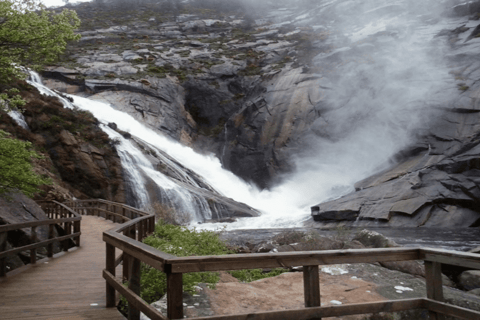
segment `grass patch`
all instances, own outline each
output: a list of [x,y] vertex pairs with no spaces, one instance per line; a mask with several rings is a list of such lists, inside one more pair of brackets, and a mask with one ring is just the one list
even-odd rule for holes
[[[219,232],[191,229],[177,225],[168,224],[160,219],[155,228],[155,232],[150,236],[144,239],[144,243],[167,253],[180,257],[191,256],[220,255],[231,254],[233,253],[223,241],[219,237]],[[166,292],[166,275],[152,267],[142,263],[141,288],[141,297],[149,303],[159,300]],[[209,287],[214,288],[219,279],[219,272],[198,272],[183,274],[183,291],[191,293],[195,293],[195,287],[200,283],[206,283]],[[265,272],[261,269],[230,271],[230,274],[241,281],[249,282],[274,276],[276,276],[289,270],[280,268]]]

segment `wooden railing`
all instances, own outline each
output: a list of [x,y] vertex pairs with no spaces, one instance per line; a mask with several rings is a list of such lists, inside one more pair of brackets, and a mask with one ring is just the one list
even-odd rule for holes
[[[153,320],[176,319],[183,319],[183,306],[182,273],[195,272],[303,266],[305,308],[293,310],[262,312],[246,314],[191,318],[197,320],[296,320],[319,319],[329,317],[382,312],[392,312],[416,309],[427,309],[430,314],[430,319],[441,320],[446,315],[464,319],[480,320],[480,312],[444,303],[441,270],[441,264],[457,265],[480,270],[480,255],[442,250],[419,248],[399,248],[319,251],[258,254],[244,254],[217,256],[189,257],[176,257],[141,243],[142,239],[154,229],[154,216],[127,206],[97,200],[97,204],[104,206],[104,210],[99,210],[91,203],[85,206],[86,202],[76,201],[76,211],[85,210],[90,214],[101,213],[106,217],[119,218],[118,214],[125,216],[124,212],[131,212],[130,220],[114,229],[104,232],[103,238],[106,243],[106,268],[102,274],[107,283],[107,307],[114,307],[116,290],[129,301],[129,319],[138,319],[141,311]],[[426,272],[426,298],[383,301],[379,302],[322,307],[320,301],[319,265],[385,262],[406,260],[424,260]],[[140,298],[140,261],[165,273],[167,278],[167,316],[164,315]],[[123,252],[123,281],[116,278],[115,268],[121,260],[114,255],[117,248]],[[123,285],[124,280],[128,281],[128,288]],[[115,213],[109,210],[114,207]]]
[[[53,257],[53,242],[62,242],[63,251],[68,251],[70,239],[73,240],[76,246],[80,246],[80,241],[81,229],[80,231],[81,216],[65,205],[55,201],[39,201],[38,203],[42,208],[49,219],[48,220],[34,221],[15,224],[0,225],[0,277],[6,276],[6,257],[17,254],[24,251],[30,250],[30,263],[35,265],[37,254],[36,250],[41,247],[47,247],[47,257]],[[6,250],[7,233],[10,231],[20,230],[18,229],[31,228],[30,244],[12,249]],[[37,227],[48,226],[48,240],[38,241],[37,236]],[[63,227],[65,235],[55,237],[55,225],[59,225]]]

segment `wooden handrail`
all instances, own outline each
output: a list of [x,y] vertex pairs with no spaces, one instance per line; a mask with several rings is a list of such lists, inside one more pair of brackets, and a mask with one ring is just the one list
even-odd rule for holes
[[[63,251],[68,251],[70,238],[74,241],[75,246],[80,246],[80,241],[81,229],[80,231],[81,216],[71,209],[63,204],[56,201],[38,201],[37,203],[41,206],[49,219],[47,220],[34,221],[0,226],[0,239],[6,243],[7,237],[7,232],[27,228],[31,228],[31,244],[7,250],[5,246],[0,243],[0,277],[6,276],[6,257],[20,253],[20,252],[30,250],[30,263],[36,264],[36,249],[47,246],[47,257],[53,257],[53,242],[63,242]],[[37,241],[37,235],[36,228],[40,226],[46,226],[49,225],[48,240],[41,241]],[[54,226],[63,224],[66,235],[54,237]]]
[[[131,220],[103,233],[103,239],[106,243],[106,268],[103,275],[107,283],[107,307],[115,307],[115,291],[123,295],[129,303],[129,319],[136,320],[142,311],[153,320],[183,319],[182,273],[195,272],[282,267],[303,266],[305,299],[305,308],[293,310],[262,312],[247,314],[191,318],[195,320],[272,320],[305,319],[382,312],[391,312],[423,308],[430,311],[430,319],[443,320],[445,315],[453,316],[462,319],[480,319],[480,312],[444,303],[441,270],[441,264],[461,265],[480,270],[480,255],[425,248],[398,248],[376,249],[338,250],[257,254],[247,254],[194,257],[176,257],[141,243],[142,239],[154,230],[154,215],[142,211],[128,206],[102,200],[83,200],[73,204],[73,210],[82,211],[86,214],[103,215],[114,220],[118,214],[125,218],[127,210]],[[320,306],[320,285],[318,279],[319,265],[335,264],[398,261],[425,260],[426,278],[426,298],[333,306]],[[165,273],[167,277],[167,318],[140,298],[140,262],[145,263]],[[123,252],[123,279],[129,283],[126,289],[114,273],[119,260],[114,253],[116,248]],[[106,206],[100,210],[94,206]],[[121,214],[117,208],[123,208]]]

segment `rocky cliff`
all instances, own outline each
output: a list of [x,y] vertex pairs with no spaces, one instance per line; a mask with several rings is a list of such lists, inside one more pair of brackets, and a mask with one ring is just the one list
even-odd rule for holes
[[20,82],[15,85],[22,90],[22,95],[27,101],[23,114],[27,128],[22,127],[3,111],[1,115],[0,129],[10,132],[16,138],[32,142],[36,151],[42,155],[43,159],[34,160],[34,166],[37,173],[50,177],[54,183],[49,186],[41,186],[43,192],[38,195],[38,199],[63,201],[72,197],[81,198],[101,198],[114,201],[125,202],[125,186],[119,157],[109,138],[98,126],[97,120],[90,113],[66,108],[58,99],[42,95],[34,88],[24,82]]
[[[479,8],[477,2],[462,4],[458,1],[398,1],[392,4],[374,0],[361,2],[337,0],[333,1],[267,2],[255,7],[241,6],[201,7],[196,0],[187,2],[180,12],[172,9],[158,10],[154,3],[143,1],[133,10],[126,10],[117,2],[106,2],[102,6],[86,3],[74,7],[83,21],[81,42],[70,47],[62,62],[44,71],[48,86],[66,92],[87,95],[91,98],[114,103],[116,107],[129,113],[152,128],[200,151],[216,153],[225,168],[263,188],[271,187],[283,179],[287,172],[307,172],[311,167],[320,168],[327,162],[340,165],[351,179],[362,180],[356,184],[356,191],[339,199],[313,206],[315,220],[325,223],[343,221],[397,225],[440,226],[479,226],[478,126],[477,41]],[[318,184],[328,184],[329,175],[323,175]]]

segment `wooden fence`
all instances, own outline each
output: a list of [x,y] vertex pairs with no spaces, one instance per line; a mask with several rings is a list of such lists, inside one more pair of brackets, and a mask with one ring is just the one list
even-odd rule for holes
[[[6,276],[6,257],[17,254],[24,251],[30,251],[30,263],[35,264],[37,254],[36,249],[47,246],[47,257],[53,257],[53,243],[58,242],[62,243],[62,247],[64,251],[68,251],[70,239],[73,240],[76,246],[80,246],[81,224],[81,216],[65,205],[55,201],[39,201],[38,203],[47,215],[48,220],[34,221],[15,224],[0,225],[0,277]],[[12,249],[6,250],[7,233],[11,231],[20,230],[18,229],[31,228],[30,244]],[[48,240],[38,241],[37,236],[37,226],[49,226]],[[55,236],[55,224],[63,227],[65,235],[61,236]]]
[[[106,268],[102,274],[107,283],[107,307],[114,307],[116,290],[129,301],[129,319],[138,319],[141,311],[152,320],[183,319],[182,273],[195,272],[303,266],[305,308],[293,310],[262,312],[258,313],[192,318],[196,320],[296,320],[319,319],[327,317],[383,312],[392,312],[416,309],[425,309],[429,311],[431,320],[441,320],[446,315],[462,319],[480,320],[480,312],[444,303],[441,270],[441,264],[457,265],[480,270],[480,255],[442,250],[419,248],[398,248],[319,251],[258,254],[242,254],[218,256],[188,257],[176,257],[146,245],[140,242],[154,227],[154,216],[127,206],[99,200],[89,201],[69,203],[75,211],[85,214],[96,214],[112,219],[124,218],[127,222],[103,234],[103,238],[106,243]],[[426,298],[421,298],[321,307],[320,298],[319,265],[385,262],[406,260],[424,260],[426,271]],[[140,298],[140,265],[141,261],[165,273],[167,278],[167,316],[164,315]],[[123,281],[128,281],[128,287],[124,286],[122,281],[116,277],[115,268],[122,260],[114,255],[117,248],[123,253]]]

